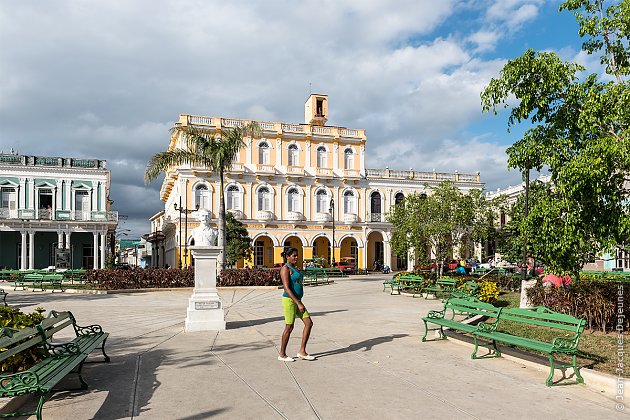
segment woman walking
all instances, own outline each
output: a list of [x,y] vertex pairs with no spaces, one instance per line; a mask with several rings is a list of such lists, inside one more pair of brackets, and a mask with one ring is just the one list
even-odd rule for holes
[[292,247],[287,249],[283,252],[283,256],[286,260],[286,264],[281,269],[280,274],[284,290],[282,297],[282,304],[284,312],[285,322],[285,326],[282,337],[280,353],[278,360],[289,362],[296,360],[286,354],[286,349],[289,339],[294,327],[295,317],[299,318],[304,322],[304,327],[300,349],[296,357],[305,360],[315,360],[315,357],[308,354],[306,350],[306,346],[309,338],[313,323],[307,310],[301,301],[303,294],[303,275],[295,267],[298,256],[298,250]]

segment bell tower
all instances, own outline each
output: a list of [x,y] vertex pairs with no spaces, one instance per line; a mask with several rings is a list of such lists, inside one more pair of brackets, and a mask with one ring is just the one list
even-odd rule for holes
[[311,94],[305,103],[305,123],[308,124],[321,126],[325,125],[328,119],[328,96],[319,94]]

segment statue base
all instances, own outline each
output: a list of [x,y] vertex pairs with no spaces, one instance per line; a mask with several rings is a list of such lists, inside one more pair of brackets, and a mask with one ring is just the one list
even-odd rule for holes
[[533,280],[521,280],[521,284],[520,303],[519,307],[522,308],[529,308],[532,306],[528,304],[527,295],[526,293],[528,289],[536,284],[536,280],[535,279]]
[[213,246],[194,246],[190,248],[195,261],[195,285],[192,296],[189,299],[189,305],[187,309],[187,316],[185,322],[185,332],[207,331],[226,330],[225,314],[222,302],[217,292],[216,286],[217,266],[217,258],[220,252],[220,248]]

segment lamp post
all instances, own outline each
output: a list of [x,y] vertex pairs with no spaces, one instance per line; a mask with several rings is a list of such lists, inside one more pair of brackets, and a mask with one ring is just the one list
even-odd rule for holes
[[179,207],[176,202],[174,205],[175,210],[179,212],[179,229],[180,245],[179,249],[180,255],[178,266],[181,270],[182,266],[181,239],[182,237],[182,212],[185,216],[184,237],[184,259],[186,259],[188,251],[187,246],[187,215],[199,209],[199,204],[196,205],[194,209],[183,208],[181,202],[181,195],[179,198]]
[[335,251],[335,226],[334,205],[334,198],[331,198],[330,203],[330,208],[329,210],[331,215],[332,223],[332,233],[331,254],[331,266],[333,266],[335,262],[334,249]]

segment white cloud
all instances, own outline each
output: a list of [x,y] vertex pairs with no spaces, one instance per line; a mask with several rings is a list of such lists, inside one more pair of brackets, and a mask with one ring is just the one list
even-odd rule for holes
[[487,9],[486,18],[493,22],[499,22],[505,24],[510,31],[518,30],[524,24],[534,19],[538,14],[539,6],[543,4],[545,0],[497,0]]

